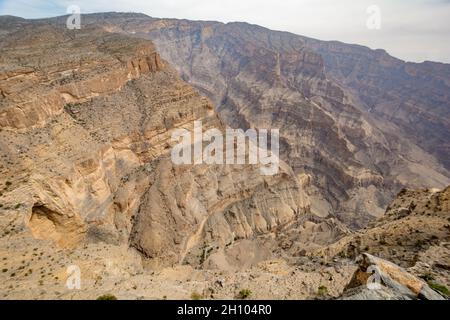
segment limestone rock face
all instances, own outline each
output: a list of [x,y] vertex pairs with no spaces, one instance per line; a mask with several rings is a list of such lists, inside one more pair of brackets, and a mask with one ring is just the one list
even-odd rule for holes
[[[0,86],[3,93],[0,110],[1,143],[3,180],[26,189],[27,194],[20,197],[29,207],[29,227],[38,239],[50,239],[63,246],[78,245],[87,235],[97,237],[97,231],[103,224],[113,226],[117,223],[117,228],[106,227],[116,233],[109,241],[119,237],[118,232],[126,229],[130,219],[139,202],[139,193],[146,189],[145,176],[127,183],[120,180],[141,165],[139,158],[130,148],[114,146],[112,139],[129,139],[124,131],[117,132],[117,136],[102,137],[89,128],[87,119],[105,118],[101,113],[113,111],[101,107],[90,114],[84,114],[86,122],[76,116],[81,105],[90,106],[123,90],[135,79],[164,71],[164,65],[150,42],[130,39],[93,29],[74,34],[44,24],[28,25],[9,35],[2,45],[2,66]],[[96,129],[101,130],[108,122],[96,122]],[[117,119],[121,128],[123,119]],[[117,211],[122,217],[114,217]],[[113,221],[117,218],[125,221]]]
[[[63,111],[65,105],[71,103],[80,103],[99,96],[108,95],[120,89],[129,81],[142,75],[162,69],[163,65],[152,44],[136,40],[125,43],[120,43],[121,39],[114,35],[103,34],[95,30],[91,30],[93,37],[103,37],[104,42],[94,45],[95,51],[88,51],[86,47],[86,38],[79,35],[72,39],[69,34],[60,34],[51,27],[41,26],[38,34],[43,38],[48,37],[48,43],[35,43],[26,41],[26,30],[9,36],[3,46],[1,63],[4,67],[0,75],[1,87],[3,97],[0,108],[0,127],[7,129],[27,129],[45,124],[47,120]],[[57,54],[51,61],[43,61],[38,57]],[[24,43],[19,45],[14,41],[20,39]],[[22,66],[23,59],[28,62],[26,67]],[[58,42],[58,48],[53,46]],[[110,55],[103,55],[106,51]]]
[[282,159],[292,167],[296,175],[309,177],[309,185],[306,191],[312,203],[311,211],[320,216],[334,215],[351,227],[357,228],[382,215],[389,202],[402,187],[418,188],[445,187],[450,183],[448,161],[450,157],[446,145],[450,136],[448,119],[450,73],[448,65],[431,63],[417,64],[405,63],[391,57],[384,52],[335,42],[323,42],[284,32],[276,32],[258,26],[241,23],[223,23],[151,18],[144,15],[110,13],[85,16],[85,23],[100,26],[105,29],[150,39],[155,43],[161,55],[175,67],[182,77],[211,99],[224,123],[234,128],[280,128]]
[[24,222],[35,239],[50,241],[61,247],[76,247],[83,243],[104,242],[114,245],[128,244],[158,266],[186,263],[199,266],[206,261],[201,255],[207,245],[209,254],[223,249],[232,242],[242,239],[255,239],[261,236],[274,235],[277,229],[295,222],[309,210],[309,203],[302,189],[302,183],[286,163],[275,176],[263,176],[256,165],[227,166],[223,165],[174,165],[169,156],[175,143],[171,138],[174,130],[182,128],[192,132],[194,121],[201,121],[205,129],[225,130],[210,101],[180,79],[167,63],[162,60],[150,41],[106,32],[93,26],[75,33],[45,23],[24,24],[19,30],[9,33],[7,42],[2,42],[2,65],[0,87],[3,93],[0,108],[0,136],[2,184],[8,185],[6,197],[12,201],[19,201],[25,213]]

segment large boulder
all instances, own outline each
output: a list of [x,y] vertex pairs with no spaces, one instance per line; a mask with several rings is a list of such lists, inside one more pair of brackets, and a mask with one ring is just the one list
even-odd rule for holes
[[409,273],[404,269],[389,261],[364,253],[357,260],[359,267],[346,289],[341,299],[348,300],[414,300],[418,299],[423,300],[446,300],[441,295],[432,289],[421,279]]

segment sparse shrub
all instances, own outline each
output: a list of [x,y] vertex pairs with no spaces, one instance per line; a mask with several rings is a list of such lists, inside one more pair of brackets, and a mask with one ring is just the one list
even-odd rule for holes
[[249,289],[243,289],[238,293],[237,298],[242,300],[250,298],[252,295],[252,291]]
[[191,300],[202,300],[203,298],[203,296],[197,292],[193,292],[191,295]]
[[106,294],[104,295],[100,296],[95,300],[118,300],[117,297],[111,294]]
[[434,290],[442,294],[447,297],[450,297],[450,292],[448,288],[446,286],[436,283],[435,280],[434,276],[429,273],[427,273],[425,274],[420,276],[420,278],[427,282],[428,285]]
[[12,185],[12,182],[8,181],[6,181],[5,185],[8,187]]
[[21,203],[19,203],[15,205],[14,209],[19,209],[21,207]]
[[429,286],[434,290],[439,292],[447,297],[450,297],[450,293],[449,289],[445,286],[434,282],[428,282]]
[[424,240],[418,239],[415,244],[415,247],[419,248],[425,245],[426,243]]
[[318,287],[318,295],[323,296],[327,294],[328,292],[328,288],[326,286],[322,285]]
[[3,271],[1,272],[5,273],[9,270],[6,268],[5,268],[1,270]]

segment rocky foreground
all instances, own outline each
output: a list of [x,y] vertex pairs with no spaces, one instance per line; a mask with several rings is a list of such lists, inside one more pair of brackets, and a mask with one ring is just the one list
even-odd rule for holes
[[[109,293],[120,299],[253,299],[329,299],[334,298],[439,299],[448,295],[450,259],[450,189],[402,190],[384,215],[384,211],[396,189],[406,185],[444,187],[450,179],[441,154],[428,154],[421,142],[404,136],[391,136],[392,129],[383,128],[382,121],[370,118],[355,105],[356,98],[328,81],[321,55],[305,47],[294,57],[282,53],[278,73],[259,61],[252,61],[232,77],[228,95],[222,104],[215,94],[221,87],[204,91],[192,73],[192,81],[208,98],[181,79],[172,65],[162,58],[150,38],[160,26],[191,31],[191,27],[145,18],[148,33],[139,35],[123,28],[124,21],[136,19],[135,15],[113,15],[115,19],[104,22],[93,15],[93,21],[80,30],[66,30],[59,20],[30,21],[13,17],[0,17],[0,293],[2,299],[93,299]],[[279,174],[263,177],[256,165],[222,166],[192,165],[176,166],[171,162],[172,134],[178,128],[192,130],[194,121],[202,121],[204,128],[222,129],[231,124],[282,128],[285,149]],[[367,291],[368,269],[374,265],[379,272],[381,288]],[[81,290],[69,290],[67,285],[73,265],[81,271]],[[253,44],[234,54],[259,57]],[[166,55],[179,64],[179,59],[168,53],[170,47],[163,47]],[[204,39],[217,34],[202,28]],[[269,120],[256,114],[272,114]],[[441,121],[435,125],[443,130]]]

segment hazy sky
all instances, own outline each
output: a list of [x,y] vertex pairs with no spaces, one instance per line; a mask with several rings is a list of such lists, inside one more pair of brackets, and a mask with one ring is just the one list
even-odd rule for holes
[[[83,13],[112,11],[141,12],[154,17],[166,17],[202,20],[215,20],[224,22],[241,21],[258,24],[276,30],[282,30],[324,40],[335,40],[366,45],[372,48],[383,48],[393,55],[404,60],[420,62],[426,60],[450,62],[450,0],[277,0],[116,0],[80,0],[76,1],[54,0],[0,0],[0,15],[8,14],[29,18],[39,18],[66,14],[67,7],[73,4],[78,5]],[[369,29],[366,22],[371,16],[366,9],[372,5],[377,5],[381,11],[381,29]]]

